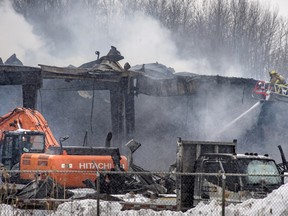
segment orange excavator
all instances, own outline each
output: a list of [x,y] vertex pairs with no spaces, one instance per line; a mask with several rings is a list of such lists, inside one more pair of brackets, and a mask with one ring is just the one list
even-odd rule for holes
[[47,122],[39,111],[26,108],[16,108],[0,118],[0,157],[2,165],[8,170],[14,170],[11,175],[11,181],[18,183],[30,181],[35,179],[35,172],[39,176],[45,177],[49,176],[62,186],[69,188],[85,187],[85,180],[95,181],[96,177],[96,170],[128,170],[128,161],[126,157],[121,155],[118,148],[114,147],[100,147],[62,146],[62,142],[68,138],[60,138],[60,143],[58,143],[49,127]]

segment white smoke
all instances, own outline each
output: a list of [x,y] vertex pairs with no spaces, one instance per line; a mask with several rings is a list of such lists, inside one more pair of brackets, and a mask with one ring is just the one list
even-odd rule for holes
[[1,17],[0,21],[1,31],[1,38],[0,43],[1,51],[0,55],[4,62],[8,58],[14,53],[16,53],[18,58],[25,62],[28,65],[33,64],[34,66],[37,62],[38,57],[36,53],[39,49],[40,51],[44,44],[41,40],[37,35],[33,34],[33,30],[32,26],[27,23],[23,17],[19,15],[14,12],[9,1],[2,1],[0,5],[0,11]]
[[[108,18],[100,14],[92,14],[87,12],[87,9],[83,8],[80,3],[71,8],[68,15],[58,19],[54,26],[55,32],[54,36],[42,34],[36,34],[32,25],[27,22],[22,15],[15,13],[11,5],[10,1],[4,0],[0,6],[1,19],[0,24],[2,31],[0,45],[2,49],[0,55],[4,61],[14,53],[22,61],[24,65],[35,66],[39,64],[43,64],[59,66],[67,66],[71,64],[77,66],[89,61],[95,60],[96,57],[94,53],[97,49],[103,55],[107,54],[111,45],[115,46],[125,58],[123,61],[127,61],[132,65],[157,62],[173,68],[177,71],[193,71],[201,73],[208,73],[212,69],[205,59],[200,60],[190,59],[179,59],[179,51],[172,39],[171,32],[154,19],[137,11],[125,16],[116,12]],[[64,30],[69,33],[69,37],[60,33]],[[45,27],[45,23],[37,23],[41,25]]]

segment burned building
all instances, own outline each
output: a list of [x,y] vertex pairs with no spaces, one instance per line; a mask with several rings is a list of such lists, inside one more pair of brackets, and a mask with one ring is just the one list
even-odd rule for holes
[[[177,137],[193,140],[227,140],[238,139],[238,151],[256,151],[260,149],[266,153],[272,145],[275,149],[275,154],[278,154],[277,147],[272,138],[278,137],[277,143],[281,142],[281,130],[285,128],[284,112],[286,104],[278,105],[268,105],[264,103],[251,109],[258,101],[250,95],[256,82],[254,79],[230,77],[199,75],[196,71],[192,73],[181,73],[158,63],[146,64],[123,68],[118,62],[124,58],[111,59],[107,57],[98,58],[95,62],[86,63],[79,67],[60,67],[45,65],[38,65],[41,67],[30,67],[4,64],[0,66],[0,82],[2,90],[2,104],[11,104],[6,107],[2,106],[1,115],[13,109],[12,105],[28,107],[39,110],[48,121],[49,125],[56,137],[67,135],[71,136],[64,144],[79,146],[99,146],[104,145],[106,134],[111,130],[113,134],[112,143],[125,153],[125,143],[133,138],[143,144],[140,150],[136,153],[138,162],[144,167],[155,170],[165,170],[175,160],[176,144]],[[269,132],[274,135],[269,136],[263,132],[263,125],[267,126],[270,120]],[[270,113],[278,110],[274,116]],[[279,126],[279,119],[283,124]],[[15,91],[15,96],[11,94]]]

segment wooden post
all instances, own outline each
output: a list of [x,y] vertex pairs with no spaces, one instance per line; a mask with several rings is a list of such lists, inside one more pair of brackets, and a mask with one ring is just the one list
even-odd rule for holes
[[124,123],[123,114],[123,106],[124,104],[123,99],[123,95],[121,92],[119,87],[115,88],[110,90],[111,111],[111,113],[112,131],[113,135],[113,143],[116,144],[120,151],[120,153],[122,149],[123,135],[123,127]]
[[41,71],[30,68],[28,68],[26,72],[22,71],[21,74],[22,89],[23,103],[23,107],[27,108],[36,109],[37,105],[37,90],[42,87],[43,82],[42,77]]
[[26,85],[22,85],[22,89],[23,103],[23,107],[27,108],[36,109],[37,105],[37,91],[38,89],[36,85],[33,85],[30,84]]
[[134,137],[135,127],[135,109],[134,92],[133,83],[133,79],[129,79],[127,85],[128,83],[127,89],[125,92],[125,120],[126,132],[125,136],[126,140],[125,141],[127,142],[133,138]]

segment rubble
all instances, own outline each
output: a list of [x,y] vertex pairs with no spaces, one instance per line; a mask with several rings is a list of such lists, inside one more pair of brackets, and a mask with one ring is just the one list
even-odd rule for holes
[[5,62],[5,65],[14,65],[23,66],[23,64],[16,56],[16,54],[14,54],[8,58]]

